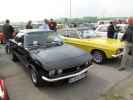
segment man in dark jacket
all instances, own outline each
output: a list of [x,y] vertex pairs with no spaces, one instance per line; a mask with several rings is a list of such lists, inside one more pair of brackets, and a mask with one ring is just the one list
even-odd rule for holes
[[128,61],[131,61],[133,66],[133,17],[129,17],[128,19],[128,23],[129,25],[125,33],[122,38],[123,41],[125,41],[125,49],[124,54],[122,59],[120,68],[119,69],[120,71],[125,69],[128,63]]
[[107,37],[110,38],[115,38],[116,28],[115,30],[114,22],[110,22],[110,24],[107,30]]
[[3,31],[5,38],[6,41],[13,38],[13,36],[14,28],[13,28],[11,24],[10,26],[10,21],[8,20],[6,20],[5,24],[3,26]]
[[33,28],[31,19],[30,22],[29,20],[26,26],[26,29],[32,29]]
[[6,20],[5,24],[3,26],[3,31],[5,38],[6,43],[6,47],[5,48],[7,54],[9,51],[8,46],[9,48],[9,39],[12,39],[13,37],[14,28],[13,28],[11,24],[10,26],[10,21],[8,20]]

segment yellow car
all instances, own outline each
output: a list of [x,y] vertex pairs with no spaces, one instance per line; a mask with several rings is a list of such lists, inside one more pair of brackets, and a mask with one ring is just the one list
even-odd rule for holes
[[[97,63],[99,64],[104,62],[106,58],[107,59],[116,58],[122,56],[123,52],[124,43],[117,39],[109,39],[105,37],[102,38],[98,37],[94,37],[94,34],[91,38],[90,34],[89,36],[90,32],[86,33],[83,32],[83,33],[71,31],[66,31],[68,32],[64,32],[63,35],[64,41],[65,43],[73,45],[82,49],[91,53],[93,57],[93,60]],[[69,52],[71,52],[70,50]]]

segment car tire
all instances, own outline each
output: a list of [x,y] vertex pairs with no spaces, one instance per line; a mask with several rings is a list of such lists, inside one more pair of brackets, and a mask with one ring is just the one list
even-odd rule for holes
[[40,75],[38,73],[35,68],[32,68],[30,69],[31,79],[33,83],[36,87],[42,87],[44,85],[44,81],[42,80]]
[[104,52],[96,50],[97,51],[94,51],[92,52],[93,60],[95,63],[100,64],[104,63],[105,60],[105,56]]

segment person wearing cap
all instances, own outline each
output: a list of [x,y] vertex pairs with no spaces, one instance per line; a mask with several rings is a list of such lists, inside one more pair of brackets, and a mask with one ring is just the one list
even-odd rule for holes
[[123,55],[121,63],[119,70],[122,71],[120,70],[125,70],[129,60],[130,61],[132,62],[132,66],[133,64],[133,17],[129,17],[128,20],[128,27],[125,33],[122,38],[122,41],[125,41],[124,55]]

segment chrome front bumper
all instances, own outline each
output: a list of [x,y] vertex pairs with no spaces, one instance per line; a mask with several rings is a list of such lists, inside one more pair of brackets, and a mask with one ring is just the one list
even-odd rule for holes
[[49,82],[56,82],[57,81],[66,79],[74,77],[84,73],[88,71],[93,65],[90,65],[90,66],[85,69],[84,69],[77,73],[65,76],[57,78],[48,78],[44,76],[42,76],[42,78],[43,80]]
[[111,56],[114,58],[116,58],[121,56],[125,53],[123,51],[122,53],[114,55]]

